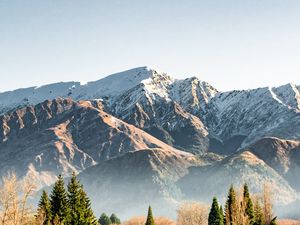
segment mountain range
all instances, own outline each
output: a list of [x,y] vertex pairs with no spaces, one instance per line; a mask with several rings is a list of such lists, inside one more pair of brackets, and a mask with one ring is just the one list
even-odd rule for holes
[[83,84],[76,82],[57,83],[38,87],[33,87],[0,93],[0,175],[13,170],[21,177],[31,174],[35,175],[41,188],[53,184],[58,174],[62,174],[67,178],[74,170],[87,189],[97,212],[114,211],[125,217],[137,213],[142,213],[147,205],[151,204],[158,208],[162,214],[170,214],[183,199],[209,201],[214,194],[224,199],[229,185],[247,182],[253,191],[258,191],[265,182],[271,183],[276,193],[276,204],[280,206],[290,204],[299,199],[300,183],[300,87],[290,83],[279,87],[268,87],[249,90],[221,92],[209,84],[194,77],[178,80],[167,74],[148,67],[141,67],[108,76],[100,80]]

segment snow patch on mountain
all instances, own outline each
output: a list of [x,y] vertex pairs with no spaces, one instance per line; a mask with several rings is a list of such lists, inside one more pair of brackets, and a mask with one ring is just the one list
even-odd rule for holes
[[298,111],[300,111],[300,92],[298,88],[295,84],[290,83],[276,88],[272,88],[273,91],[276,95],[277,99],[279,99],[283,104],[292,109],[294,109]]
[[293,133],[293,137],[291,137],[291,131],[287,132],[287,127],[292,128],[295,124],[299,123],[300,112],[299,109],[299,90],[293,85],[289,84],[275,88],[268,87],[242,91],[233,91],[221,93],[217,93],[216,96],[209,101],[208,109],[208,113],[205,117],[206,124],[209,128],[211,132],[222,140],[226,140],[236,135],[242,135],[247,136],[244,145],[264,137],[273,136],[279,137],[285,139],[289,139],[300,138],[300,131],[296,129]]

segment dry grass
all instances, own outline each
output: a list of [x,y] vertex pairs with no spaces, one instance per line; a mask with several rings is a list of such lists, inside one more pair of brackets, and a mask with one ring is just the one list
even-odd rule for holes
[[285,219],[281,219],[277,221],[277,224],[280,225],[300,225],[300,220],[295,220]]
[[[129,220],[124,222],[123,225],[144,225],[146,221],[146,218],[142,216],[138,217],[134,217],[130,219]],[[153,220],[155,220],[155,224],[158,225],[176,225],[175,221],[170,220],[169,218],[163,217],[157,217]]]

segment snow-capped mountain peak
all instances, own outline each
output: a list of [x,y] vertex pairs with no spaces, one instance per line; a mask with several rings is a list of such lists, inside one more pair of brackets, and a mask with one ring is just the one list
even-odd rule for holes
[[292,83],[288,83],[288,84],[277,87],[273,87],[271,90],[274,94],[276,99],[282,103],[284,105],[295,110],[300,111],[300,89],[296,85]]
[[113,74],[96,81],[89,82],[82,84],[79,82],[63,82],[46,85],[39,87],[34,87],[22,89],[18,89],[14,91],[0,93],[0,114],[8,111],[12,109],[26,105],[32,105],[37,104],[47,99],[54,99],[58,97],[70,97],[75,100],[98,99],[107,98],[110,105],[114,103],[114,101],[132,89],[131,97],[134,93],[139,96],[132,97],[132,99],[139,99],[141,94],[144,93],[148,98],[153,100],[157,97],[165,99],[167,101],[173,100],[177,102],[184,102],[186,110],[192,105],[192,107],[196,106],[200,109],[199,102],[203,104],[208,102],[209,98],[213,97],[217,91],[207,83],[201,81],[197,78],[193,77],[182,80],[175,79],[168,74],[146,66],[144,66]]

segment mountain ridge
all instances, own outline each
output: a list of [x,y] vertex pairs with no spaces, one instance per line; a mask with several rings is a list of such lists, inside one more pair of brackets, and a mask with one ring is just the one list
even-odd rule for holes
[[[149,185],[159,192],[159,199],[170,207],[186,197],[195,195],[205,198],[201,193],[206,193],[204,189],[211,190],[215,180],[223,187],[228,186],[230,181],[240,184],[232,175],[243,178],[254,191],[265,182],[271,182],[277,190],[285,190],[278,198],[287,203],[299,197],[300,184],[296,178],[300,172],[300,112],[299,108],[300,98],[300,88],[293,84],[239,91],[220,92],[209,84],[194,77],[183,79],[175,79],[165,73],[146,67],[140,67],[111,75],[105,78],[83,85],[78,82],[58,83],[35,88],[20,89],[10,92],[0,93],[0,160],[3,162],[0,167],[1,176],[8,170],[16,170],[21,177],[33,172],[39,179],[41,186],[52,184],[60,173],[68,177],[72,171],[79,173],[87,186],[93,182],[91,170],[95,170],[107,183],[102,187],[109,188],[111,183],[117,191],[118,184],[112,183],[114,177],[118,177],[119,171],[124,169],[124,177],[142,185],[134,188],[134,193],[145,187],[144,182],[139,176],[130,175],[130,171],[139,170],[144,173]],[[122,161],[122,167],[111,168],[110,163],[115,164]],[[112,171],[110,179],[104,177],[109,167]],[[196,188],[189,190],[190,181]],[[218,193],[212,193],[219,196],[223,189],[218,189]],[[169,196],[173,190],[178,196]],[[207,179],[207,185],[202,184]],[[96,198],[95,193],[89,193]],[[153,197],[149,196],[147,201]]]

